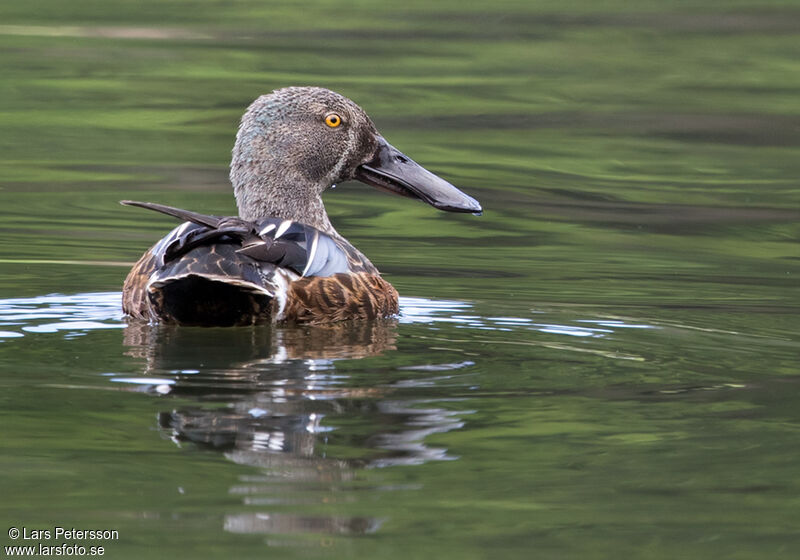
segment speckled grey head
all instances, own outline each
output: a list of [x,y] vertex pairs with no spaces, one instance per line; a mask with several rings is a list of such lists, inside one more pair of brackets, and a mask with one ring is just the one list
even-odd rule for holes
[[292,87],[277,90],[254,100],[242,118],[233,152],[230,174],[241,218],[252,220],[272,216],[300,221],[336,235],[325,213],[320,194],[332,185],[350,179],[355,179],[391,192],[419,199],[445,210],[465,212],[480,212],[480,205],[473,199],[403,155],[383,139],[366,113],[352,101],[327,89],[315,87]]

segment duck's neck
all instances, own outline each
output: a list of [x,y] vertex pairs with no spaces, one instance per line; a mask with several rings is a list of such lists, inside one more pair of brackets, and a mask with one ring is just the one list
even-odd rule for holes
[[268,217],[275,217],[300,222],[316,228],[334,237],[340,237],[331,224],[320,195],[327,185],[309,184],[308,179],[298,173],[294,174],[267,161],[254,161],[235,157],[231,165],[230,177],[234,190],[240,217],[246,220],[256,220]]

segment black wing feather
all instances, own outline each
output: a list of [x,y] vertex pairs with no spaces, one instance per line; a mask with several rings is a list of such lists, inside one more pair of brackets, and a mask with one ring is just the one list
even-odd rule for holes
[[180,259],[193,251],[193,258],[198,258],[195,249],[205,246],[211,248],[219,244],[232,245],[236,253],[257,261],[289,269],[302,276],[328,276],[342,272],[349,272],[348,260],[344,250],[333,238],[308,225],[278,218],[266,218],[257,222],[249,222],[236,217],[224,217],[205,215],[160,204],[125,200],[121,204],[139,207],[163,213],[189,222],[176,228],[154,247],[153,251],[161,267]]
[[120,201],[121,205],[135,206],[159,212],[187,221],[213,228],[217,228],[224,218],[216,216],[205,215],[190,211],[155,203],[143,202],[127,200]]
[[255,243],[243,247],[236,252],[246,255],[258,261],[272,263],[278,266],[289,268],[295,271],[299,274],[303,273],[309,257],[308,252],[304,247],[290,241],[282,240],[273,240],[268,238]]

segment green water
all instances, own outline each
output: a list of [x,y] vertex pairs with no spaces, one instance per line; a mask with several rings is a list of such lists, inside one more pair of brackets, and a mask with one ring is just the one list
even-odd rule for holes
[[[796,2],[407,2],[119,1],[40,1],[0,3],[0,544],[61,544],[65,539],[12,541],[6,529],[115,529],[118,540],[74,542],[105,547],[108,558],[741,558],[797,558],[800,553],[800,396],[800,9]],[[239,116],[252,99],[279,86],[308,84],[327,86],[361,103],[389,142],[482,201],[484,216],[454,215],[348,183],[325,196],[336,228],[371,258],[403,295],[401,318],[332,328],[184,329],[130,326],[120,317],[119,290],[130,263],[175,224],[167,218],[116,204],[122,198],[150,200],[218,214],[235,211],[225,171]]]

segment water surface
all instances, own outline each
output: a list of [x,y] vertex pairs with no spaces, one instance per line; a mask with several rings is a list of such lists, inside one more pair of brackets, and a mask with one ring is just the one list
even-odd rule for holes
[[[796,558],[800,547],[797,530],[800,324],[800,177],[798,10],[792,3],[661,3],[406,3],[402,8],[366,1],[347,8],[326,4],[117,2],[43,2],[0,5],[0,419],[0,518],[5,526],[117,529],[121,539],[106,543],[108,557],[117,558],[344,558]],[[348,183],[325,196],[336,228],[367,254],[401,293],[402,315],[391,320],[326,327],[176,328],[125,322],[119,307],[119,288],[131,262],[174,225],[169,218],[117,205],[120,198],[151,200],[213,213],[234,212],[226,169],[238,118],[251,99],[276,87],[307,84],[328,86],[360,102],[392,144],[482,201],[483,217],[439,213],[427,206]]]

